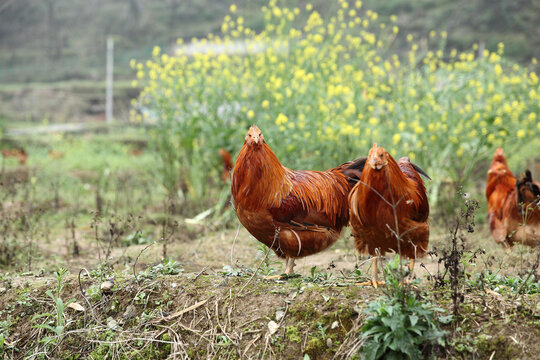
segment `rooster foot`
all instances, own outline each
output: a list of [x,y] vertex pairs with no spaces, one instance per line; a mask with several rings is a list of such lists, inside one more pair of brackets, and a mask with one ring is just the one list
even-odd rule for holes
[[384,285],[385,283],[385,281],[368,281],[366,282],[356,283],[357,286],[371,286],[371,284],[374,288],[378,288],[379,285]]
[[300,274],[292,273],[293,274],[288,274],[284,273],[284,274],[277,275],[267,276],[264,277],[265,280],[286,280],[288,279],[300,277]]

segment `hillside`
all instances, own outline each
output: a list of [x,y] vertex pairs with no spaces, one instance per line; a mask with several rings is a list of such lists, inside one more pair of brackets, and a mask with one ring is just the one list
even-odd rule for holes
[[[231,4],[235,2],[246,20],[246,25],[259,30],[263,22],[262,14],[259,9],[265,1],[230,0],[218,1],[207,0],[191,1],[169,0],[165,1],[133,0],[50,0],[37,2],[29,0],[0,0],[0,83],[7,83],[60,81],[73,79],[100,80],[104,78],[106,35],[113,34],[116,40],[116,76],[124,79],[132,76],[128,66],[130,58],[143,59],[148,57],[154,44],[167,48],[178,38],[190,39],[203,36],[210,32],[219,32],[221,22]],[[428,37],[431,30],[448,32],[448,47],[468,48],[475,42],[483,42],[488,49],[495,49],[498,42],[504,41],[507,56],[526,63],[534,56],[539,57],[540,41],[540,29],[537,25],[537,20],[540,16],[540,2],[532,0],[509,1],[467,0],[423,0],[412,2],[401,0],[380,1],[366,0],[364,8],[377,11],[384,18],[396,13],[401,31],[401,44],[405,43],[405,35],[412,32],[417,37]],[[314,7],[324,14],[335,4],[320,0],[313,0]],[[307,1],[285,1],[303,8]]]

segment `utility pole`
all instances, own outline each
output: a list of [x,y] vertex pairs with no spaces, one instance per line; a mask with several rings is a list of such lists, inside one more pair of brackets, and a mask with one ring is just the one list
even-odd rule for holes
[[112,36],[107,36],[107,51],[106,74],[106,120],[107,124],[111,125],[113,118],[113,77],[114,57],[113,59],[114,51],[114,41]]

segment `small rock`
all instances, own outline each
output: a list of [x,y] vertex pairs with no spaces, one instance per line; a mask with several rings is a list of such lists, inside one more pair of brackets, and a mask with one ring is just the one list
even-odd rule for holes
[[76,311],[83,312],[85,311],[85,308],[81,305],[78,303],[75,302],[68,304],[67,307],[72,309]]
[[331,339],[329,338],[327,338],[326,343],[327,347],[330,348],[332,347],[333,343]]
[[285,312],[281,310],[277,310],[279,311],[276,311],[276,321],[282,321],[280,320],[284,317],[285,313]]
[[0,287],[0,294],[2,294],[8,290],[4,287]]
[[114,284],[112,281],[106,280],[108,281],[103,282],[100,286],[101,291],[104,293],[108,293],[112,292],[113,286],[114,288]]
[[335,329],[339,326],[339,322],[338,321],[334,321],[331,325],[331,329]]
[[279,326],[276,322],[272,321],[271,320],[268,324],[269,333],[271,336],[276,333],[279,327]]
[[136,316],[136,307],[132,305],[128,305],[125,311],[122,316],[124,318],[122,319],[128,320]]
[[110,329],[114,330],[117,330],[118,328],[118,323],[111,317],[110,316],[107,320],[107,325]]

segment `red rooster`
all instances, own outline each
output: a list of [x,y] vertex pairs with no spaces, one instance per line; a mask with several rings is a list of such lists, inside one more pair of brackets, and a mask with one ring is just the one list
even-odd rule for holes
[[394,251],[412,260],[409,265],[411,272],[414,268],[414,260],[426,254],[429,238],[429,227],[428,223],[429,207],[424,184],[419,173],[429,178],[420,168],[410,162],[409,158],[403,157],[397,163],[388,152],[374,144],[368,155],[367,164],[362,171],[360,180],[351,191],[349,196],[350,214],[350,223],[358,252],[363,253],[368,253],[373,256],[372,277],[371,284],[375,287],[382,282],[377,282],[377,259],[379,255],[383,255],[388,251]]
[[488,200],[488,210],[491,233],[495,241],[508,249],[516,242],[531,246],[537,246],[540,242],[540,183],[533,182],[531,173],[528,169],[520,179],[516,179],[508,167],[503,150],[498,147],[488,173],[488,179],[486,191],[486,196]]
[[488,214],[491,233],[496,242],[502,244],[505,248],[509,246],[506,240],[506,230],[503,221],[502,213],[503,207],[510,195],[515,191],[516,185],[516,180],[513,174],[509,168],[502,148],[498,148],[495,153],[488,174],[486,193],[486,197],[488,201]]
[[224,170],[222,172],[222,176],[221,174],[222,179],[225,183],[229,181],[230,176],[230,172],[233,168],[232,158],[230,153],[226,150],[222,148],[219,151],[221,158],[222,156],[222,161],[224,166]]
[[13,149],[3,149],[2,148],[1,153],[4,159],[10,157],[16,158],[18,161],[20,165],[25,165],[27,161],[28,157],[28,155],[26,151],[22,148],[15,148]]
[[282,166],[275,154],[266,143],[263,135],[255,124],[249,129],[233,170],[231,187],[235,210],[240,221],[255,238],[269,247],[280,257],[286,259],[286,274],[293,273],[295,259],[319,252],[329,247],[339,238],[342,228],[348,224],[349,217],[347,196],[352,187],[348,176],[344,173],[347,169],[353,171],[361,170],[365,162],[365,158],[343,164],[330,170],[318,171],[292,170]]

